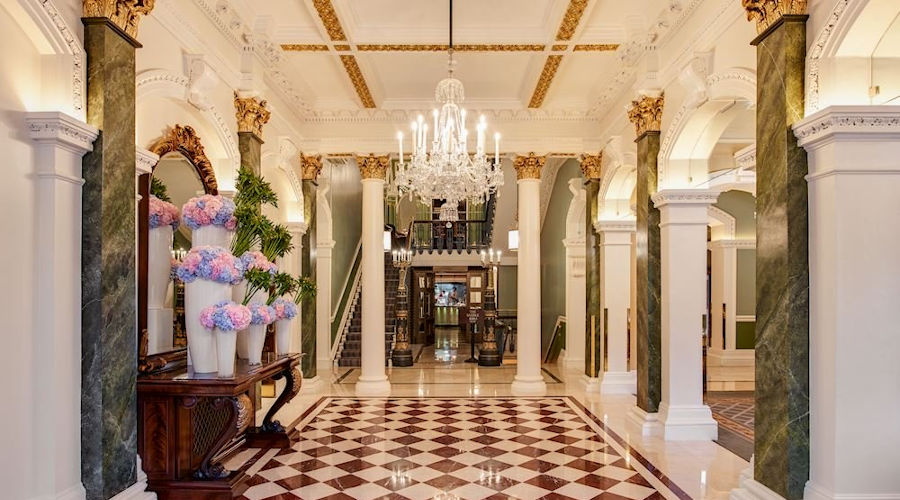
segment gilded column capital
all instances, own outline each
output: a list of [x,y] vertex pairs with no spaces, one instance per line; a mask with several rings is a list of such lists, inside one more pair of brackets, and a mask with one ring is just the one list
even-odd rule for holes
[[362,179],[380,179],[384,181],[387,169],[390,165],[390,159],[389,155],[377,156],[373,154],[369,154],[368,156],[357,156],[357,162],[361,175]]
[[628,112],[628,118],[634,124],[637,137],[640,137],[648,132],[659,132],[661,129],[661,124],[664,106],[664,94],[657,97],[643,96],[640,100],[632,101],[632,105]]
[[514,160],[514,167],[517,173],[517,180],[532,179],[541,179],[541,171],[545,164],[546,160],[546,156],[537,156],[533,152],[526,156],[516,156]]
[[588,180],[598,180],[602,178],[602,170],[601,168],[603,156],[603,152],[602,151],[597,155],[584,154],[581,158],[581,169],[584,177]]
[[742,0],[742,5],[747,13],[747,21],[756,21],[757,33],[762,33],[774,24],[785,15],[803,15],[807,14],[807,0]]
[[300,156],[301,172],[303,180],[309,180],[316,181],[323,167],[321,155],[307,156],[301,153]]
[[240,97],[239,93],[235,92],[234,96],[235,114],[238,125],[238,132],[247,132],[255,134],[257,137],[262,138],[262,127],[269,121],[271,113],[267,108],[267,101],[254,97]]
[[83,0],[83,18],[107,18],[133,39],[137,40],[138,25],[142,16],[148,15],[154,7],[155,0]]

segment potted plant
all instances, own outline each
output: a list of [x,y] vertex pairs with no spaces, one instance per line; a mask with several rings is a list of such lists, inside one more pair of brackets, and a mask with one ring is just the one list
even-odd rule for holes
[[155,183],[159,184],[156,191],[166,199],[151,195],[149,199],[148,264],[147,290],[148,324],[148,352],[152,354],[172,349],[173,310],[165,305],[170,283],[173,233],[179,224],[179,213],[177,208],[169,202],[164,186],[155,179]]
[[251,302],[248,307],[251,313],[250,325],[247,327],[246,332],[238,336],[238,344],[240,347],[240,338],[244,338],[246,352],[245,353],[250,365],[254,365],[261,364],[262,352],[264,347],[266,331],[267,326],[276,320],[276,311],[272,306],[257,302]]
[[234,215],[235,205],[233,201],[223,196],[211,195],[203,195],[198,197],[191,198],[182,208],[182,220],[192,231],[192,247],[209,246],[223,247],[228,245],[230,239],[229,232],[234,231],[237,225],[237,220]]
[[216,348],[216,356],[218,376],[222,378],[229,378],[234,376],[235,368],[236,331],[246,329],[252,320],[252,313],[248,307],[229,301],[222,301],[202,309],[199,319],[200,324],[217,337]]

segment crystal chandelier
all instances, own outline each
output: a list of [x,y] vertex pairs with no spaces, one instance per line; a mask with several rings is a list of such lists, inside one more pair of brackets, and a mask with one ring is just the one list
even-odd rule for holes
[[440,221],[453,222],[459,220],[458,205],[462,201],[484,202],[504,183],[499,154],[499,133],[494,133],[494,153],[493,164],[485,153],[485,136],[487,126],[483,114],[476,125],[476,141],[475,154],[471,157],[468,151],[468,131],[466,127],[466,110],[459,107],[464,99],[463,83],[453,76],[452,0],[450,0],[450,33],[448,77],[438,83],[434,96],[441,107],[433,111],[433,123],[430,152],[428,151],[429,127],[421,114],[412,125],[412,150],[410,162],[403,162],[403,132],[398,133],[400,163],[396,179],[398,189],[417,195],[420,200],[430,206],[433,200],[443,200],[439,217]]

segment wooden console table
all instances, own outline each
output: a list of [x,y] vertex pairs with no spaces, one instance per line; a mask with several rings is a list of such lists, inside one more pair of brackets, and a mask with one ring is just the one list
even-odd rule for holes
[[[247,487],[244,483],[248,478],[243,470],[227,471],[220,462],[224,455],[242,446],[257,448],[287,448],[296,438],[296,431],[286,430],[273,416],[300,391],[299,353],[279,357],[268,355],[261,365],[251,366],[239,359],[234,378],[221,379],[215,374],[198,374],[183,370],[151,374],[139,377],[137,384],[138,412],[138,449],[148,480],[148,489],[157,493],[159,500],[205,499],[210,500],[228,500],[242,493]],[[254,426],[255,407],[253,397],[257,381],[285,378],[285,386],[259,427]]]

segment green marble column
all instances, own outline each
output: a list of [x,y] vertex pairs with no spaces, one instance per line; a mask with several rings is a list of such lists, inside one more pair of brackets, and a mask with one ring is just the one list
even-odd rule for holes
[[660,132],[656,130],[642,132],[637,139],[636,227],[637,283],[637,323],[635,327],[637,343],[637,406],[649,414],[657,412],[661,397],[661,314],[660,301],[661,281],[659,212],[650,198],[657,190],[657,162],[660,146]]
[[[301,266],[303,275],[314,281],[316,280],[316,262],[314,250],[317,244],[316,237],[316,202],[318,185],[315,178],[308,179],[304,176],[302,183],[304,202],[304,219],[308,226],[302,237]],[[317,337],[316,326],[317,321],[316,300],[314,296],[303,300],[301,310],[301,351],[306,355],[302,358],[301,367],[304,378],[311,378],[317,375],[316,344]]]
[[242,166],[250,168],[256,174],[261,175],[261,148],[263,141],[255,133],[249,132],[238,132],[238,140],[239,152]]
[[603,367],[602,356],[602,316],[600,308],[600,295],[601,277],[599,237],[594,228],[594,223],[598,218],[598,201],[601,177],[602,154],[598,156],[582,155],[581,169],[585,179],[586,202],[585,221],[585,240],[586,244],[585,263],[586,302],[585,315],[585,368],[584,372],[588,377],[597,378]]
[[267,102],[252,95],[243,97],[241,92],[235,92],[234,97],[235,112],[238,128],[238,143],[242,166],[249,168],[257,175],[261,174],[261,147],[263,143],[263,126],[270,120],[270,113],[267,109]]
[[137,375],[135,199],[135,50],[140,44],[105,17],[84,17],[84,42],[87,59],[87,122],[101,130],[92,152],[85,156],[83,162],[82,249],[82,372],[81,458],[82,480],[89,500],[108,499],[136,482],[136,381]]
[[805,150],[799,147],[791,127],[803,117],[806,49],[806,15],[786,15],[765,30],[754,42],[758,53],[757,148],[756,351],[756,397],[754,479],[785,498],[801,499],[809,474],[809,299],[807,161]]

